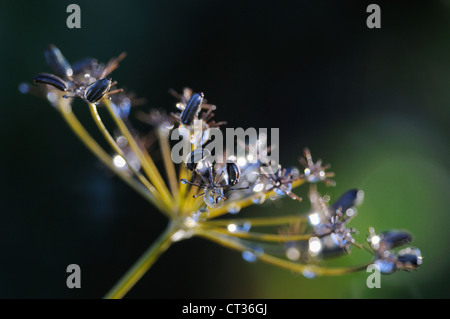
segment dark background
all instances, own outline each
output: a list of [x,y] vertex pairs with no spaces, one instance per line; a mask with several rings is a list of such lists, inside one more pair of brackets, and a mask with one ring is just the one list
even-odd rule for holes
[[[358,241],[363,241],[369,225],[379,230],[408,228],[415,236],[414,245],[422,250],[425,264],[416,272],[382,277],[382,289],[366,288],[367,273],[311,280],[262,263],[250,264],[243,261],[238,253],[197,238],[178,243],[169,249],[127,296],[133,298],[446,298],[450,296],[449,201],[450,1],[444,1],[375,1],[381,8],[382,29],[367,29],[365,1],[120,1],[77,1],[81,9],[81,29],[68,29],[66,7],[74,1],[1,1],[0,6],[0,90],[1,94],[0,139],[0,212],[0,298],[101,298],[162,231],[168,221],[123,183],[106,171],[75,137],[55,110],[44,100],[19,93],[17,87],[21,81],[32,82],[35,73],[49,71],[42,56],[46,45],[52,43],[58,46],[70,62],[90,55],[104,62],[126,50],[128,54],[113,78],[148,101],[148,106],[174,110],[174,99],[166,92],[171,87],[179,91],[186,86],[205,92],[207,99],[218,106],[216,118],[227,120],[230,127],[280,127],[281,163],[295,166],[303,148],[308,145],[314,156],[331,163],[338,185],[333,189],[320,188],[334,199],[349,188],[357,187],[365,190],[365,201],[352,225],[360,231]],[[252,207],[240,212],[240,216],[259,210],[263,214],[306,212],[308,206],[285,199],[282,206]],[[66,266],[72,263],[80,264],[82,272],[82,289],[71,290],[66,287]],[[349,265],[367,261],[368,255],[353,248],[354,253],[336,263]],[[306,196],[304,187],[295,192]]]

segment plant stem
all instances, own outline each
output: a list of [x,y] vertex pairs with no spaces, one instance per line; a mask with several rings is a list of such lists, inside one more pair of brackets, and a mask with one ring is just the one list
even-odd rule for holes
[[[106,140],[117,154],[121,156],[125,160],[128,165],[129,170],[136,176],[139,180],[155,197],[158,201],[160,199],[160,195],[150,182],[138,171],[133,168],[123,151],[116,142],[107,129],[102,120],[98,112],[96,105],[92,103],[88,103],[91,112],[91,116],[102,134]],[[172,212],[168,209],[165,211],[163,211],[167,216],[166,211]]]
[[290,224],[296,222],[300,223],[307,221],[308,217],[303,215],[285,215],[287,216],[265,217],[246,218],[228,219],[223,219],[209,220],[204,223],[208,226],[227,226],[231,223],[236,224],[242,224],[247,222],[251,223],[252,227],[255,226],[272,226],[286,224]]
[[[221,207],[213,209],[210,210],[209,217],[211,219],[218,217],[227,213],[228,213],[229,204],[226,204]],[[235,201],[232,202],[232,205],[239,206],[241,209],[248,206],[253,204],[253,196],[249,197],[247,197],[243,199]],[[303,184],[305,181],[304,179],[300,179],[298,180],[293,182],[292,184],[292,188],[295,188]],[[269,198],[273,193],[274,195],[274,190],[272,190],[266,193],[261,193],[261,194],[265,199]],[[196,211],[201,207],[193,207],[192,211]],[[202,201],[197,201],[198,205],[203,205]]]
[[212,228],[206,228],[220,233],[234,237],[247,239],[252,240],[257,240],[271,242],[277,242],[300,241],[306,241],[312,238],[315,234],[296,234],[292,235],[274,234],[265,233],[249,232],[231,232],[226,229],[220,228],[210,227]]
[[[264,252],[262,252],[257,254],[258,259],[269,264],[270,264],[299,273],[306,271],[312,272],[316,275],[321,276],[334,276],[346,274],[366,269],[372,262],[369,262],[361,265],[349,267],[338,267],[334,268],[330,267],[322,267],[317,265],[303,264],[296,263],[270,255]],[[248,247],[239,240],[233,240],[233,238],[214,231],[209,229],[196,228],[196,233],[197,235],[218,243],[226,247],[239,251],[252,250],[252,247]]]
[[127,272],[106,295],[104,298],[109,299],[119,299],[126,295],[133,286],[138,282],[157,260],[159,256],[169,248],[172,242],[171,236],[179,229],[172,223],[170,223],[164,233],[160,235],[156,241],[152,244],[132,267]]
[[103,102],[111,116],[121,133],[127,140],[131,149],[135,153],[139,160],[144,171],[150,180],[153,186],[156,188],[160,195],[166,206],[171,207],[173,206],[173,200],[169,191],[165,183],[160,174],[153,161],[147,152],[139,147],[136,141],[131,133],[125,124],[117,113],[114,105],[108,100],[104,98]]
[[106,166],[135,190],[159,209],[165,213],[167,210],[154,196],[149,190],[139,183],[138,183],[125,172],[117,170],[113,164],[111,158],[98,144],[90,135],[79,121],[72,111],[70,104],[64,103],[60,103],[58,109],[66,122],[75,134],[94,155]]
[[174,199],[177,199],[178,195],[179,187],[178,189],[179,182],[176,173],[174,163],[171,157],[171,148],[170,148],[168,132],[163,129],[158,129],[158,137],[161,149],[162,156],[168,179],[170,188],[172,192]]

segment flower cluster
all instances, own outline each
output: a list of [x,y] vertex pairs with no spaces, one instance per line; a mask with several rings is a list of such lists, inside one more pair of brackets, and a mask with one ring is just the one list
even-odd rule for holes
[[422,256],[420,250],[414,247],[408,247],[395,252],[393,248],[404,246],[412,241],[412,235],[405,231],[394,230],[383,232],[377,235],[374,229],[370,228],[369,230],[370,234],[367,240],[370,244],[375,256],[374,263],[379,269],[382,274],[391,274],[399,269],[408,271],[415,270],[422,264]]
[[[211,130],[219,128],[227,122],[213,120],[216,105],[207,103],[204,93],[195,93],[186,87],[180,95],[174,90],[169,91],[176,99],[176,113],[153,109],[148,112],[137,110],[130,112],[131,105],[137,105],[135,97],[115,88],[116,83],[109,76],[126,54],[121,55],[105,64],[98,63],[94,58],[85,59],[71,65],[55,46],[50,46],[45,52],[46,59],[55,74],[39,73],[34,79],[38,87],[22,83],[19,88],[22,92],[45,96],[66,121],[69,126],[85,145],[109,168],[153,205],[170,220],[168,228],[109,293],[106,297],[115,298],[123,297],[151,266],[160,254],[177,241],[195,236],[199,236],[240,252],[245,260],[250,262],[261,261],[300,273],[309,278],[317,276],[339,275],[365,269],[372,263],[378,266],[381,272],[387,274],[399,269],[408,270],[416,269],[422,262],[420,251],[415,248],[407,248],[397,252],[392,249],[410,242],[413,238],[407,232],[391,231],[376,235],[372,228],[368,241],[371,247],[366,247],[376,257],[362,265],[336,268],[325,266],[322,261],[328,258],[350,254],[351,246],[362,247],[354,237],[356,230],[347,226],[357,214],[356,208],[363,200],[363,192],[357,189],[349,190],[332,204],[328,196],[322,196],[317,189],[318,182],[334,187],[333,173],[328,171],[331,166],[322,164],[321,160],[314,161],[310,152],[306,147],[299,162],[304,168],[275,166],[247,156],[224,155],[226,160],[222,163],[215,161],[207,147]],[[240,210],[250,205],[258,205],[285,197],[301,202],[301,198],[293,192],[295,188],[309,182],[309,200],[312,208],[308,214],[276,215],[270,217],[246,218]],[[72,98],[79,98],[87,103],[98,129],[108,143],[109,149],[101,147],[79,120],[71,108]],[[170,135],[174,129],[181,129],[187,135],[190,143],[190,153],[181,164],[175,165],[172,159]],[[146,124],[150,128],[144,132],[137,132],[128,121],[131,116]],[[267,144],[267,136],[261,134],[255,144],[241,142],[246,149],[258,148]],[[115,131],[108,130],[103,122],[104,116],[109,116],[115,124]],[[158,169],[153,159],[159,159],[163,164],[165,177]],[[226,218],[219,218],[225,215],[236,215]]]

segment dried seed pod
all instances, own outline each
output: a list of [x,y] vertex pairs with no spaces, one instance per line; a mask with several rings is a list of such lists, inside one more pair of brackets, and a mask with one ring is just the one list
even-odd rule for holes
[[405,231],[401,231],[394,230],[390,231],[383,232],[379,234],[380,240],[380,248],[387,250],[393,248],[402,246],[411,242],[413,239],[412,235]]
[[400,250],[397,255],[397,267],[404,270],[416,270],[422,263],[422,256],[420,250],[416,248],[411,247],[407,247],[407,248]]
[[182,112],[180,118],[181,123],[185,125],[191,125],[194,119],[198,114],[200,111],[202,102],[204,97],[203,93],[199,93],[192,95],[183,111]]
[[227,185],[235,186],[239,182],[241,174],[240,170],[237,164],[232,162],[233,163],[226,163],[226,168],[227,174],[226,181]]
[[51,44],[45,51],[44,54],[47,64],[51,67],[56,74],[62,77],[66,77],[71,78],[73,71],[71,66],[64,56],[62,54],[60,50],[55,46]]
[[87,87],[84,93],[84,97],[87,101],[91,103],[98,104],[101,99],[107,94],[110,89],[112,81],[111,77],[106,77],[108,78],[101,79],[93,83]]
[[39,73],[38,75],[34,77],[34,83],[40,83],[50,85],[63,92],[67,91],[68,87],[65,81],[55,75],[47,73]]
[[364,196],[364,192],[361,190],[356,189],[352,189],[343,194],[332,206],[333,209],[336,210],[340,209],[343,212],[352,207],[354,207],[358,205],[362,202]]

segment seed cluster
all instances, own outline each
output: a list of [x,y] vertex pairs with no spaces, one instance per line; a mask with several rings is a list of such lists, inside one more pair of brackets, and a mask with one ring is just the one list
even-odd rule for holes
[[[116,82],[109,76],[123,58],[125,53],[103,65],[90,57],[71,65],[56,47],[51,45],[45,52],[46,61],[54,73],[40,73],[33,79],[38,87],[23,83],[19,85],[19,91],[45,97],[61,114],[77,136],[104,164],[153,205],[170,220],[169,228],[150,251],[157,252],[175,242],[195,236],[199,236],[240,252],[247,262],[261,261],[299,273],[308,278],[330,275],[340,275],[366,269],[368,265],[375,264],[384,275],[400,270],[414,271],[423,263],[420,249],[412,247],[396,250],[412,241],[412,235],[405,231],[392,230],[376,234],[372,227],[365,246],[356,241],[357,230],[347,226],[357,214],[357,206],[361,204],[364,194],[362,190],[351,189],[331,204],[329,196],[322,196],[317,189],[319,183],[334,187],[334,173],[329,171],[330,165],[318,160],[314,161],[309,149],[305,148],[299,162],[304,167],[284,167],[278,163],[267,162],[251,156],[239,156],[223,154],[224,162],[218,162],[207,147],[211,136],[211,129],[217,129],[227,122],[213,120],[216,105],[206,103],[205,93],[195,93],[187,87],[179,94],[174,90],[169,91],[177,100],[176,107],[179,112],[168,113],[162,109],[140,110],[130,111],[132,106],[142,105],[142,100],[116,87]],[[308,199],[311,205],[310,211],[306,214],[296,212],[290,215],[278,209],[274,216],[251,217],[233,218],[247,206],[273,202],[278,203],[281,198],[288,197],[297,203],[303,201],[293,190],[304,183],[309,183]],[[77,97],[87,103],[94,121],[111,149],[101,147],[78,119],[70,107],[71,98]],[[137,262],[108,296],[123,296],[156,259],[150,252]],[[351,253],[352,246],[365,249],[373,255],[370,261],[362,265],[343,267],[329,267],[321,261]],[[176,167],[171,156],[170,134],[176,129],[183,130],[188,136],[190,151],[183,162]],[[254,143],[237,142],[248,151],[264,149],[268,152],[266,135],[260,134]],[[104,106],[116,126],[111,132],[103,123],[103,115],[97,109],[97,105]],[[139,131],[130,125],[135,118],[149,128]],[[160,166],[164,166],[165,176],[160,172]],[[219,218],[226,215],[230,218]],[[154,160],[162,164],[158,166]]]

